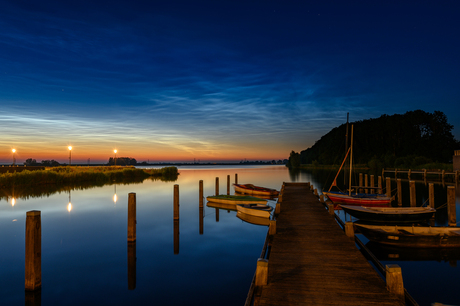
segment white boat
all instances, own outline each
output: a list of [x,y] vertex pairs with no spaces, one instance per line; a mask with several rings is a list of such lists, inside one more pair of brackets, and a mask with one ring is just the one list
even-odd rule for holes
[[273,209],[273,207],[267,205],[261,204],[237,204],[237,211],[246,214],[254,216],[268,218],[270,217],[270,213]]
[[255,197],[244,195],[245,196],[231,195],[218,195],[216,196],[209,196],[205,199],[210,202],[225,204],[235,204],[233,205],[240,204],[266,204],[267,200],[262,199]]

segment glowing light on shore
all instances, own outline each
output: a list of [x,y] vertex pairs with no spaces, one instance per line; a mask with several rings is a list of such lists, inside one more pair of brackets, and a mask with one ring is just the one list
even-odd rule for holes
[[14,207],[14,206],[16,203],[16,201],[14,197],[13,199],[12,197],[11,202],[12,207]]
[[72,204],[69,202],[67,206],[67,209],[69,213],[72,209]]
[[114,204],[116,204],[117,200],[118,200],[117,195],[118,194],[114,194],[113,199]]

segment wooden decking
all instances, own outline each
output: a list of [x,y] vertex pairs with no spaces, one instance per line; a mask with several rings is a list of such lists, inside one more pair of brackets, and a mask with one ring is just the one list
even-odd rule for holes
[[256,299],[255,305],[405,305],[402,301],[388,291],[385,283],[356,247],[354,241],[349,239],[313,193],[307,183],[286,183],[282,197],[281,210],[276,223],[276,233],[273,237],[268,264],[268,285],[262,287],[260,294]]

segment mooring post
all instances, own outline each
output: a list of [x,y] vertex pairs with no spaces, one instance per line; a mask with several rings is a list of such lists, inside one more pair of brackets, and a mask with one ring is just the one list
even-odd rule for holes
[[323,203],[324,203],[324,196],[322,193],[320,196],[320,202]]
[[[360,187],[363,186],[363,174],[361,173],[359,173],[359,185]],[[362,193],[362,189],[360,188],[358,188],[358,193]]]
[[227,175],[227,195],[230,195],[230,175]]
[[318,193],[317,189],[314,189],[314,195],[317,196],[318,196]]
[[378,183],[378,194],[382,194],[383,193],[382,184],[382,177],[380,176],[378,176],[378,181],[377,179]]
[[456,206],[455,191],[455,187],[453,186],[448,186],[447,189],[447,196],[448,216],[448,225],[451,226],[456,226]]
[[349,221],[348,220],[345,224],[345,232],[347,236],[347,237],[352,238],[354,238],[354,227],[353,222]]
[[385,170],[383,167],[382,169],[382,175],[381,176],[382,178],[386,176],[385,175],[384,172],[385,174]]
[[404,288],[402,276],[402,272],[400,266],[396,264],[385,265],[386,275],[386,282],[388,291],[392,293],[397,295],[399,298],[404,300]]
[[[365,174],[364,177],[365,178],[364,181],[364,186],[367,187],[369,186],[368,181],[368,174]],[[369,189],[365,188],[365,192],[366,194],[369,193]]]
[[445,171],[443,168],[442,173],[442,181],[444,181],[445,177]]
[[427,170],[425,169],[423,169],[423,177],[425,181],[427,178]]
[[430,183],[429,186],[429,206],[433,208],[435,208],[434,195],[434,183]]
[[268,260],[261,258],[259,258],[257,262],[256,274],[255,281],[255,286],[264,286],[268,284]]
[[127,240],[132,242],[137,240],[136,239],[136,226],[137,222],[136,217],[136,193],[129,193],[128,196],[128,235]]
[[269,223],[269,235],[271,235],[271,236],[276,234],[276,220],[270,220]]
[[[374,175],[370,175],[370,185],[368,186],[373,187],[375,186]],[[370,191],[371,195],[372,194],[376,193],[374,189],[372,188]]]
[[279,215],[280,213],[281,207],[281,203],[279,201],[276,203],[275,210],[275,215]]
[[411,169],[409,169],[408,172],[408,180],[412,179],[411,178]]
[[410,181],[410,206],[412,207],[416,207],[416,194],[415,181]]
[[235,184],[238,184],[238,175],[239,174],[235,173]]
[[199,207],[202,208],[203,208],[203,180],[200,180],[199,183]]
[[391,198],[391,179],[390,177],[386,177],[386,196]]
[[329,214],[332,215],[334,215],[335,214],[334,209],[334,204],[330,203],[328,204],[327,205]]
[[26,213],[26,226],[25,249],[25,291],[33,291],[37,290],[41,288],[41,211],[33,210]]
[[179,206],[180,208],[179,195],[179,186],[180,185],[176,184],[174,186],[174,206],[174,220],[178,220],[180,215],[180,211]]
[[397,168],[395,168],[395,179],[397,179]]
[[397,192],[398,202],[398,206],[402,206],[402,192],[401,183],[401,179],[397,179]]
[[215,194],[216,196],[219,195],[219,177],[216,177],[215,186]]

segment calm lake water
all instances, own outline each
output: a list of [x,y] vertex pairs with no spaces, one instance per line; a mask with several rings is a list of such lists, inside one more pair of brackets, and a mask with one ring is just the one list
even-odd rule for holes
[[[243,305],[264,243],[268,227],[249,224],[237,218],[235,211],[219,210],[205,206],[201,221],[199,207],[199,180],[204,181],[204,196],[215,194],[215,177],[219,177],[221,195],[227,193],[227,174],[233,183],[237,172],[239,183],[249,183],[279,189],[283,182],[310,182],[319,190],[331,182],[335,173],[319,171],[313,173],[306,171],[293,173],[283,166],[192,166],[179,168],[180,174],[176,182],[167,182],[146,180],[142,183],[125,185],[109,185],[82,190],[74,190],[41,197],[17,198],[13,206],[11,199],[5,200],[5,192],[10,196],[11,191],[4,191],[0,206],[0,305],[24,305],[26,297],[24,289],[25,220],[27,211],[40,209],[42,228],[42,294],[35,298],[45,305]],[[392,250],[372,246],[384,264],[395,263],[401,265],[405,286],[421,306],[433,303],[460,304],[460,294],[457,288],[460,283],[460,273],[456,265],[460,251],[438,252]],[[127,247],[127,204],[130,191],[137,194],[137,240],[134,246]],[[173,192],[175,183],[180,187],[180,216],[178,240],[174,246]],[[446,202],[446,188],[437,184],[436,189],[438,205]],[[427,196],[423,184],[417,184],[417,195],[421,204]],[[445,209],[436,214],[436,224],[443,225],[447,220]],[[457,195],[457,214],[460,215],[459,200]],[[273,207],[276,201],[268,201]]]

